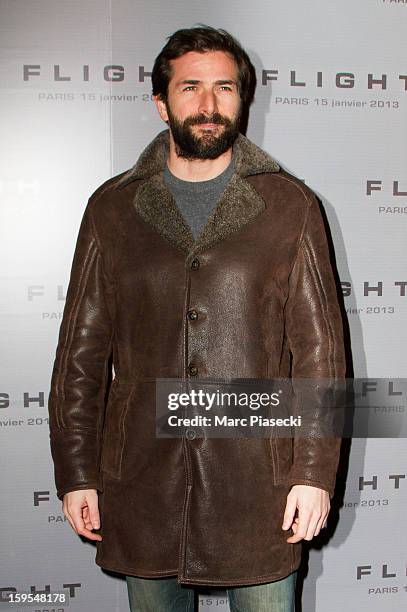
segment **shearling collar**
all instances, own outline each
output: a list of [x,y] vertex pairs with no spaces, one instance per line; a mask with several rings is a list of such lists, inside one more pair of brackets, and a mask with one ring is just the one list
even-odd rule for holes
[[[116,188],[120,188],[129,182],[136,179],[146,179],[156,174],[164,169],[168,154],[169,140],[169,130],[165,129],[158,134],[142,152],[138,160],[134,166],[126,172],[116,184]],[[280,168],[279,164],[268,154],[240,133],[237,138],[233,146],[236,156],[236,163],[235,170],[241,177],[267,172],[278,172]]]
[[164,130],[157,135],[141,154],[136,164],[121,177],[113,187],[120,190],[133,181],[139,182],[132,201],[135,210],[156,232],[186,255],[188,264],[199,253],[238,231],[266,208],[266,203],[251,183],[250,177],[257,174],[279,172],[281,167],[274,159],[240,133],[234,144],[235,167],[232,175],[218,203],[212,210],[205,224],[195,241],[189,226],[164,182],[163,173],[167,158],[169,143],[169,130]]

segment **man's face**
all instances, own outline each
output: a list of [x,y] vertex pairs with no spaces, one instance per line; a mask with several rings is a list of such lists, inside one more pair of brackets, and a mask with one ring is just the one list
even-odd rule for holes
[[237,66],[232,57],[221,51],[211,51],[200,53],[193,51],[171,61],[172,75],[169,83],[167,101],[155,99],[156,105],[163,120],[168,122],[175,145],[177,155],[189,159],[215,159],[231,147],[239,133],[241,114],[241,104],[237,81]]

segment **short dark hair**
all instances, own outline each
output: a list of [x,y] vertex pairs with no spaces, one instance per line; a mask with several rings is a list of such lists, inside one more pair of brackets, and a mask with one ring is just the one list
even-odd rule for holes
[[152,72],[152,89],[153,95],[159,95],[165,102],[167,99],[169,82],[172,75],[170,61],[192,51],[203,53],[209,51],[223,51],[230,54],[236,62],[238,70],[238,89],[243,107],[247,109],[253,100],[256,86],[256,77],[255,70],[247,54],[238,41],[226,30],[214,28],[200,23],[197,27],[178,30],[169,37],[167,42],[155,60]]

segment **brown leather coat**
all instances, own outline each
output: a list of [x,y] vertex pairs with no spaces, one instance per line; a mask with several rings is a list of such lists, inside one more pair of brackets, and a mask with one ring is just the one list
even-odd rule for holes
[[[133,168],[105,182],[90,197],[79,232],[60,332],[49,397],[50,437],[58,498],[75,489],[94,488],[98,489],[103,541],[97,543],[96,563],[107,569],[143,577],[178,575],[179,583],[224,586],[264,583],[282,578],[300,566],[301,542],[292,545],[285,541],[293,532],[281,528],[287,494],[293,484],[311,484],[333,493],[341,439],[274,438],[250,439],[155,438],[155,377],[219,377],[224,378],[345,377],[342,323],[321,214],[314,194],[303,182],[280,168],[276,161],[241,134],[238,138],[235,173],[196,242],[164,183],[161,173],[167,157],[168,131],[164,130],[149,144]],[[112,353],[115,377],[107,389],[109,357]],[[191,308],[199,314],[192,320],[186,315]]]

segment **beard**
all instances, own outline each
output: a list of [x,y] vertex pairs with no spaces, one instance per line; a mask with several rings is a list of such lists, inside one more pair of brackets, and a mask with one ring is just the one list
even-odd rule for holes
[[[216,112],[210,116],[206,116],[201,114],[187,117],[183,122],[174,116],[167,102],[168,123],[174,140],[176,152],[179,157],[185,158],[190,160],[207,159],[215,159],[228,150],[233,144],[239,134],[241,111],[240,107],[235,117],[232,120]],[[200,130],[201,135],[196,135],[193,133],[192,126],[206,123],[213,123],[224,127],[217,129]]]

